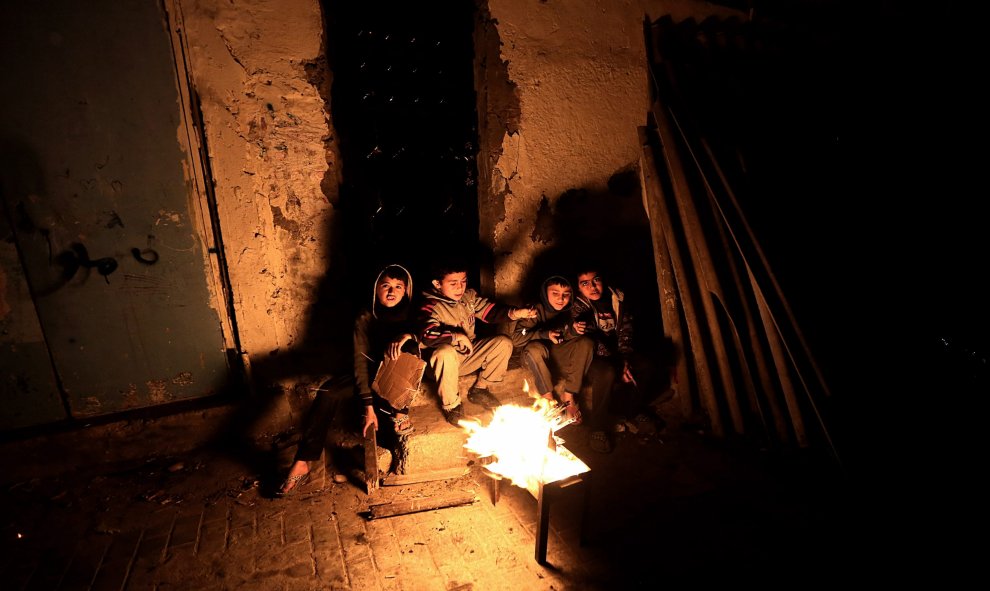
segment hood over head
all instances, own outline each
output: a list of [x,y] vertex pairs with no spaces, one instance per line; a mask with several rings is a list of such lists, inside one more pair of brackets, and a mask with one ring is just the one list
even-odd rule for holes
[[[377,276],[373,284],[372,303],[371,311],[373,316],[378,319],[381,316],[393,317],[406,314],[410,304],[413,291],[413,283],[411,274],[406,268],[398,264],[389,264],[382,269]],[[406,284],[406,288],[404,296],[394,308],[387,308],[379,304],[377,298],[377,286],[384,276],[386,276],[403,280]]]

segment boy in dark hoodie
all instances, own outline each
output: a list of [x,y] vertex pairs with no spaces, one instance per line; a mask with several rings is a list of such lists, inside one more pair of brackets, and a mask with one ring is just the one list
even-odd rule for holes
[[631,364],[633,336],[632,318],[626,307],[624,292],[606,285],[595,265],[587,264],[577,272],[578,294],[571,308],[572,325],[576,333],[589,336],[595,343],[594,357],[588,372],[594,398],[596,419],[592,427],[590,442],[592,449],[604,453],[611,452],[612,446],[608,433],[607,414],[613,388],[618,378],[625,384],[637,385]]
[[475,322],[496,323],[533,317],[536,313],[532,308],[518,308],[490,301],[467,287],[467,265],[459,261],[444,261],[435,264],[431,276],[431,288],[423,293],[424,302],[420,310],[418,334],[423,345],[433,349],[430,361],[438,386],[444,417],[451,424],[457,426],[464,416],[458,388],[458,378],[480,370],[480,374],[468,394],[468,400],[490,410],[502,404],[488,389],[489,384],[500,382],[504,377],[513,348],[511,339],[504,334],[479,339],[475,332]]
[[[669,377],[664,381],[664,375],[669,376],[674,354],[672,350],[647,352],[634,349],[633,320],[626,296],[623,291],[608,284],[601,275],[599,266],[594,263],[585,263],[577,273],[578,294],[571,309],[574,329],[578,332],[589,336],[595,340],[595,355],[587,375],[594,391],[601,391],[605,406],[616,407],[623,426],[616,425],[618,431],[631,425],[638,432],[656,432],[665,429],[665,422],[651,407],[651,402],[661,391],[669,391]],[[607,452],[612,448],[608,436],[609,426],[603,422],[592,434],[591,444],[594,449]],[[640,340],[639,344],[667,346],[658,334],[647,341]],[[599,393],[594,393],[595,405],[599,400]]]
[[346,386],[353,383],[354,392],[364,404],[364,417],[362,433],[366,433],[370,425],[378,429],[377,410],[391,418],[397,434],[408,434],[412,429],[407,408],[395,408],[389,402],[387,392],[382,397],[374,393],[371,384],[383,357],[395,359],[401,351],[418,352],[418,348],[411,305],[412,277],[404,267],[395,264],[384,267],[376,279],[372,303],[355,318],[353,336],[354,369],[352,383],[350,379],[337,380],[333,387],[320,390],[307,415],[305,428],[293,464],[277,494],[286,496],[309,478],[309,462],[320,459],[324,450],[329,426],[348,395]]
[[[514,346],[522,349],[521,362],[532,372],[537,390],[544,398],[553,399],[555,390],[559,393],[567,417],[577,423],[581,422],[581,415],[576,397],[593,358],[594,342],[590,337],[579,335],[573,328],[570,310],[573,293],[571,285],[567,279],[559,275],[553,275],[543,282],[540,293],[540,302],[534,306],[536,317],[517,321],[512,337]],[[554,375],[559,382],[555,388]]]
[[367,434],[368,427],[372,425],[378,430],[377,410],[390,417],[398,434],[408,434],[412,429],[407,406],[398,409],[391,405],[389,393],[375,394],[372,389],[372,382],[383,358],[396,359],[402,351],[418,354],[418,341],[416,337],[415,317],[411,303],[413,285],[411,275],[402,265],[392,264],[384,268],[376,279],[372,305],[357,316],[354,329],[354,364],[356,390],[363,403],[365,418],[362,433]]

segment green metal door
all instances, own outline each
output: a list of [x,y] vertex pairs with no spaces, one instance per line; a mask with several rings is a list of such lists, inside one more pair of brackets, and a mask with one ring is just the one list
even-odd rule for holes
[[[26,413],[20,406],[33,403],[29,396],[5,396],[0,402],[1,429],[60,420],[68,411],[75,419],[211,395],[226,381],[228,371],[217,297],[211,291],[205,225],[199,218],[190,155],[182,149],[183,113],[168,25],[160,1],[137,2],[48,0],[8,6],[0,62],[8,85],[0,100],[4,114],[0,128],[3,151],[3,206],[18,256],[3,257],[9,275],[18,276],[17,263],[28,285],[49,356],[4,350],[5,365],[34,365],[28,376],[44,376],[40,359],[52,365],[65,404],[51,406],[51,387],[40,377],[29,377],[49,412]],[[3,386],[21,391],[27,384],[6,380]],[[22,336],[8,334],[6,340],[16,342]]]

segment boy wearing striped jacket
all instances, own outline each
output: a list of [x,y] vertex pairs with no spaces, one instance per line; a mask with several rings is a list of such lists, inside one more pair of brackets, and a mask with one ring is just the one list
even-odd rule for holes
[[436,266],[431,274],[430,289],[423,293],[423,303],[420,309],[419,332],[420,343],[432,350],[430,360],[437,382],[445,419],[454,426],[465,417],[458,390],[458,377],[480,371],[476,381],[469,391],[468,400],[489,409],[499,406],[500,402],[489,390],[489,384],[500,382],[504,377],[513,348],[512,340],[506,335],[478,338],[475,331],[476,319],[489,324],[534,317],[536,313],[532,308],[518,308],[491,301],[467,287],[467,265],[457,262],[447,262]]

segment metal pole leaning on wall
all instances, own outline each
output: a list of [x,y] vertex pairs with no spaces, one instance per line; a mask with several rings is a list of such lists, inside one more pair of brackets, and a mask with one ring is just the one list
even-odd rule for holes
[[793,384],[790,377],[784,343],[780,335],[761,289],[752,273],[750,273],[753,289],[757,298],[760,314],[765,327],[772,355],[778,367],[778,375],[782,388],[784,400],[788,410],[791,424],[798,446],[803,448],[808,446],[808,441],[801,412],[798,406]]
[[[788,359],[785,354],[786,350],[765,299],[752,271],[742,247],[737,240],[732,225],[723,212],[713,188],[709,182],[706,172],[691,146],[690,138],[671,114],[672,123],[676,125],[681,138],[705,186],[716,217],[716,222],[724,242],[728,240],[727,231],[735,241],[735,246],[746,267],[748,286],[744,287],[740,278],[736,286],[739,293],[750,336],[750,350],[760,376],[761,386],[767,400],[777,439],[783,444],[790,442],[793,434],[802,446],[805,441],[803,420],[796,403],[796,397],[790,376]],[[752,316],[747,295],[742,292],[747,290],[755,299],[760,318],[759,322]],[[776,381],[772,377],[768,362],[764,354],[764,347],[768,348],[778,377]],[[790,430],[780,403],[779,397],[783,398],[789,412]],[[730,246],[725,246],[731,270],[735,270],[734,260],[728,255]],[[766,339],[766,346],[759,337],[757,326],[761,327]],[[746,362],[741,350],[741,343],[736,334],[736,345],[740,351],[740,359]],[[757,406],[756,411],[762,420],[763,414],[756,400],[752,403]],[[725,184],[726,179],[719,173],[724,189],[731,192]],[[748,371],[748,366],[744,366],[744,371]],[[747,372],[746,376],[751,380],[751,376]],[[754,399],[757,393],[751,392]],[[708,157],[714,159],[709,151]]]
[[[652,177],[654,182],[646,184],[650,198],[650,216],[658,221],[662,230],[662,235],[669,253],[676,284],[675,288],[679,294],[688,334],[688,342],[694,364],[699,399],[709,421],[709,426],[716,437],[724,437],[725,430],[715,393],[710,364],[704,346],[704,341],[698,315],[695,309],[687,271],[674,230],[674,221],[656,177]],[[643,156],[646,163],[645,170],[658,171],[657,163],[652,150],[648,145],[643,145]],[[683,347],[685,353],[688,347]]]
[[[823,432],[831,445],[830,436],[818,410],[814,394],[806,381],[804,368],[810,364],[818,378],[821,389],[827,397],[829,393],[820,371],[804,340],[803,336],[731,189],[727,180],[704,137],[693,132],[690,136],[679,126],[680,135],[709,193],[719,229],[725,229],[734,242],[749,278],[749,288],[745,287],[739,274],[735,275],[740,293],[748,291],[748,295],[742,295],[744,304],[753,305],[752,296],[760,315],[760,323],[753,316],[753,311],[745,312],[750,329],[750,343],[760,342],[752,352],[770,407],[776,431],[782,441],[790,441],[791,428],[801,447],[808,445],[802,413],[807,407],[796,393],[792,379],[797,379],[805,389],[808,403],[816,414]],[[683,58],[690,64],[696,55],[678,44],[680,32],[662,20],[655,23],[646,22],[645,31],[650,62],[649,73],[653,78],[655,92],[663,98],[675,101],[683,100],[678,83],[679,73],[675,67],[676,60]],[[804,357],[797,357],[789,342],[793,334],[804,348]],[[767,301],[766,296],[773,294],[763,287],[768,276],[780,300]],[[674,125],[681,125],[672,109],[660,114],[670,116]],[[768,349],[777,372],[762,355],[764,349]],[[726,194],[732,205],[723,209],[720,200]],[[776,313],[782,306],[789,324],[781,324],[783,317]],[[698,142],[703,146],[708,159],[698,150],[694,149]],[[766,342],[758,335],[761,322]],[[668,34],[673,45],[662,43]],[[787,424],[785,413],[789,414],[791,425]],[[779,386],[774,381],[773,373],[777,374]],[[752,255],[754,247],[760,263]],[[724,251],[731,253],[733,247],[727,246]],[[741,226],[748,234],[736,231]],[[716,175],[721,184],[713,182]],[[727,237],[723,231],[723,245]]]
[[702,288],[701,301],[711,335],[714,352],[728,408],[735,432],[742,435],[746,430],[729,362],[729,357],[713,300],[713,295],[722,294],[714,269],[713,262],[692,197],[669,116],[665,107],[655,101],[651,111],[656,122],[663,154],[672,183],[674,196],[686,234],[698,285]]
[[[733,342],[752,412],[758,417],[765,436],[770,436],[749,363],[752,358],[760,377],[762,387],[769,401],[775,429],[780,439],[786,439],[788,434],[776,398],[776,389],[763,354],[763,347],[758,334],[757,323],[749,306],[745,288],[735,266],[731,250],[726,245],[725,229],[722,225],[724,217],[716,215],[715,220],[723,245],[723,252],[735,281],[736,292],[740,300],[749,336],[750,352],[744,350],[734,317],[726,304],[725,294],[718,283],[702,231],[698,230],[698,241],[705,249],[698,254],[707,264],[703,267],[714,282],[712,289],[712,297],[717,298],[733,331]],[[669,60],[665,60],[652,27],[647,27],[646,32],[651,50],[652,65],[649,70],[657,94],[664,90],[676,97],[680,94],[675,67]],[[659,114],[655,106],[654,114],[661,132],[673,137],[674,127],[703,182],[713,209],[717,206],[716,197],[710,184],[694,153],[691,140],[672,112],[663,109]],[[737,411],[733,416],[738,425],[742,420],[735,392],[731,392],[729,411]],[[718,329],[718,319],[712,310],[710,314],[712,326]],[[720,333],[716,332],[713,338],[724,348]],[[674,140],[663,137],[663,145],[673,144]],[[691,217],[698,221],[696,210]],[[657,78],[661,72],[665,74],[662,80]],[[728,360],[724,353],[719,357]]]
[[[676,250],[677,266],[684,273],[677,244],[669,245],[675,237],[663,228],[670,227],[669,213],[666,207],[662,189],[656,176],[656,165],[645,126],[638,129],[642,151],[640,162],[640,178],[644,204],[650,222],[661,307],[661,314],[665,335],[673,344],[677,358],[671,385],[675,393],[674,398],[681,414],[685,418],[694,415],[695,408],[690,386],[686,351],[682,328],[682,316],[684,312],[679,296],[672,250]],[[707,362],[702,353],[702,367],[706,377],[707,395],[715,402]],[[693,304],[687,303],[690,308],[693,315]]]
[[[789,322],[802,348],[802,352],[814,371],[818,384],[825,396],[831,395],[826,382],[806,342],[787,301],[751,228],[731,188],[708,143],[702,138],[701,143],[717,174],[736,214],[739,218],[749,240],[752,244],[783,308]],[[784,342],[775,318],[768,305],[756,277],[750,268],[750,278],[753,289],[759,299],[761,316],[769,338],[776,339],[771,341],[771,348],[776,362],[781,369],[779,373],[784,396],[794,427],[799,446],[806,447],[808,444],[792,381],[786,371],[789,350]],[[819,420],[824,436],[837,459],[838,455],[832,444],[828,428],[818,414]],[[810,390],[802,379],[806,394],[813,409],[817,412],[817,405]],[[802,376],[795,363],[795,371]]]
[[[750,331],[750,342],[762,388],[768,405],[778,441],[785,445],[793,439],[780,404],[781,397],[791,407],[786,401],[794,399],[793,387],[788,373],[786,360],[781,356],[783,349],[776,326],[772,321],[761,289],[734,228],[718,199],[714,195],[714,189],[710,189],[716,215],[722,222],[719,226],[726,228],[733,243],[742,260],[746,272],[749,292],[755,299],[757,310],[760,316],[760,322],[766,341],[759,339],[756,322],[749,307],[749,297],[742,296]],[[749,230],[742,212],[739,208],[728,182],[703,136],[700,140],[704,147],[710,163],[720,180],[722,189],[726,192],[732,203],[737,206],[733,209],[741,219],[742,226]],[[764,352],[764,346],[769,347],[769,354],[773,361],[778,379],[774,380]],[[751,243],[759,250],[755,237],[750,230],[748,236]],[[803,428],[797,426],[796,433],[803,433]],[[702,166],[695,155],[697,165],[701,170]]]
[[[734,332],[734,341],[740,358],[752,409],[767,431],[766,420],[748,363],[750,355],[756,368],[764,398],[768,403],[775,432],[780,442],[786,443],[791,438],[780,408],[778,383],[773,379],[765,351],[767,345],[760,338],[758,326],[766,333],[768,327],[756,321],[750,303],[751,296],[756,297],[753,277],[746,255],[738,241],[732,224],[724,212],[715,189],[709,181],[709,172],[698,157],[687,134],[675,117],[674,122],[705,186],[723,248],[739,301],[748,336],[749,355],[744,351],[738,331]],[[715,168],[724,189],[731,193],[710,149],[707,154]],[[746,269],[747,277],[744,281],[739,270],[734,251]],[[736,325],[728,309],[725,309],[735,331]]]
[[[739,361],[745,389],[750,406],[750,412],[757,417],[763,429],[765,438],[769,439],[769,429],[750,365],[751,359],[760,378],[762,390],[772,397],[773,391],[773,382],[763,354],[763,348],[758,336],[745,288],[748,284],[743,283],[727,234],[727,228],[716,219],[716,226],[735,294],[740,306],[744,326],[748,337],[748,350],[743,345],[743,341],[735,318],[725,301],[719,296],[718,301],[722,307],[732,332],[732,337]],[[716,207],[715,197],[705,179],[707,191],[712,207]],[[705,173],[699,170],[703,178]]]
[[748,223],[725,175],[714,156],[713,151],[705,139],[701,137],[701,142],[737,214],[741,220],[749,238],[756,250],[790,323],[793,327],[796,335],[804,353],[812,367],[819,384],[822,388],[825,395],[831,396],[826,381],[806,341],[786,298],[780,286],[771,270],[768,262]]

